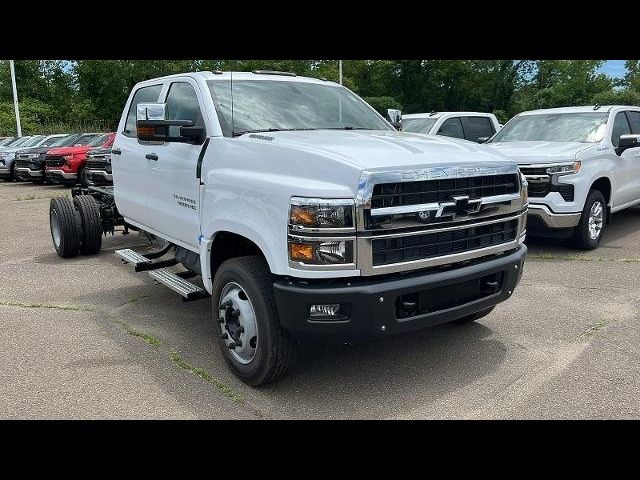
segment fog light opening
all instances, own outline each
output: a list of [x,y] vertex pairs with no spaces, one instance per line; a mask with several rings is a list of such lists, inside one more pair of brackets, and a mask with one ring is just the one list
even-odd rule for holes
[[333,304],[311,304],[309,307],[309,321],[313,322],[316,321],[341,321],[348,320],[350,315],[350,304],[331,303]]

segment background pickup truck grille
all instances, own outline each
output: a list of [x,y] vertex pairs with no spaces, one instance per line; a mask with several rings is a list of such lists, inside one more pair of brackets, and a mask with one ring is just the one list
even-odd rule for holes
[[93,159],[95,160],[87,160],[86,165],[86,169],[96,170],[107,171],[105,172],[111,173],[111,164],[105,160]]
[[528,197],[539,198],[544,197],[551,192],[559,192],[565,201],[574,201],[574,186],[571,184],[563,184],[553,185],[549,182],[539,183],[529,182],[528,187]]
[[30,161],[28,160],[22,160],[18,159],[16,160],[15,161],[15,168],[22,168],[29,167],[30,165]]
[[515,240],[516,238],[518,224],[517,220],[504,221],[487,225],[475,226],[453,230],[382,239],[374,239],[372,243],[373,265],[377,266],[425,259],[468,251],[497,245]]
[[63,157],[59,156],[49,156],[49,154],[46,158],[46,164],[47,166],[56,167],[60,167],[64,165],[65,164],[65,160]]
[[471,198],[479,198],[514,193],[518,193],[518,176],[513,174],[499,175],[446,179],[439,179],[409,182],[385,183],[375,185],[372,196],[371,203],[371,208],[380,208],[443,202],[450,201],[453,195],[467,195]]
[[547,175],[546,168],[547,167],[520,167],[520,170],[522,174],[527,175]]

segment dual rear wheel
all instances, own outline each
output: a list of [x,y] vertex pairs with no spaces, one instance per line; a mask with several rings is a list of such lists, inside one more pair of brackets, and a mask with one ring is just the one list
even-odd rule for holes
[[79,195],[71,199],[67,197],[54,197],[50,203],[50,228],[54,247],[58,255],[62,258],[75,257],[79,252],[85,255],[97,254],[100,250],[102,239],[102,229],[99,205],[93,197],[88,195]]

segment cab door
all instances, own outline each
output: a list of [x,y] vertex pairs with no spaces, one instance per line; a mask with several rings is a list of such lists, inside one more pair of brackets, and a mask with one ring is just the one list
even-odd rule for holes
[[[198,157],[203,149],[203,145],[175,142],[166,142],[157,145],[147,154],[145,160],[149,168],[148,182],[153,186],[148,192],[147,203],[150,227],[169,235],[186,246],[199,248],[200,222],[200,182],[197,176]],[[198,84],[190,78],[186,78],[170,82],[165,99],[167,120],[192,120],[194,126],[206,127],[203,115],[202,99]]]
[[[631,170],[633,175],[632,182],[632,194],[633,200],[640,200],[640,148],[627,149],[631,155],[633,165]],[[634,110],[625,111],[630,124],[632,134],[640,135],[640,111]]]
[[140,87],[133,95],[126,118],[120,125],[113,145],[111,158],[113,169],[115,199],[118,210],[124,217],[142,225],[148,225],[147,196],[151,187],[149,183],[150,168],[148,162],[145,158],[145,150],[152,147],[138,141],[136,127],[136,111],[138,103],[158,102],[163,85],[161,84]]
[[[640,148],[628,148],[616,159],[617,163],[615,178],[616,191],[613,194],[614,203],[613,207],[627,204],[634,201],[638,198],[638,179],[640,176]],[[619,111],[614,118],[611,136],[611,141],[614,147],[618,148],[619,139],[621,135],[632,134],[626,111]]]

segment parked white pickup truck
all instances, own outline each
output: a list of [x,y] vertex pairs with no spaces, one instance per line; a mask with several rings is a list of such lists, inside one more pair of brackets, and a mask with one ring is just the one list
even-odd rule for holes
[[431,135],[440,135],[464,139],[475,142],[483,143],[500,130],[501,126],[494,114],[478,112],[432,112],[430,113],[424,113],[408,114],[402,115],[402,122],[401,129],[406,132],[421,133]]
[[640,108],[627,106],[586,106],[539,110],[520,113],[508,122],[487,145],[517,161],[529,184],[529,232],[548,236],[571,237],[575,246],[582,249],[593,249],[597,247],[612,213],[640,203]]
[[[319,338],[339,341],[389,335],[450,321],[472,321],[489,313],[495,305],[509,298],[520,280],[525,254],[526,185],[514,162],[484,146],[460,140],[397,132],[382,116],[352,92],[336,83],[275,72],[248,73],[199,72],[154,79],[136,84],[126,104],[112,151],[113,187],[74,188],[72,198],[53,198],[50,210],[52,240],[60,257],[99,252],[102,232],[113,232],[115,226],[142,230],[165,241],[166,245],[150,255],[121,249],[118,256],[190,300],[212,294],[211,308],[225,360],[238,378],[255,386],[277,379],[290,367],[298,340]],[[201,275],[202,287],[185,279]]]

